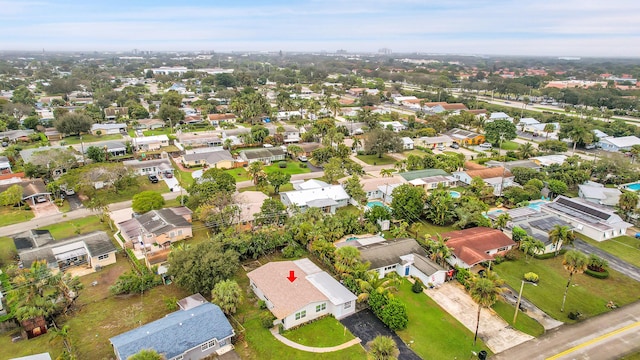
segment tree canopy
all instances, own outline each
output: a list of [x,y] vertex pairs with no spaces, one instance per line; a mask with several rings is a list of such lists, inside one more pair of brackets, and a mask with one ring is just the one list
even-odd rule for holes
[[216,242],[209,241],[197,244],[187,249],[179,251],[172,251],[169,256],[169,275],[173,276],[177,284],[192,293],[198,292],[203,293],[210,293],[217,283],[232,277],[239,265],[239,255],[235,250],[225,249],[221,242]]
[[62,134],[78,135],[81,133],[89,131],[94,122],[92,118],[85,114],[76,112],[70,112],[62,115],[53,122],[54,127]]
[[153,191],[143,191],[133,196],[132,207],[134,212],[142,214],[147,212],[151,210],[155,210],[162,209],[165,203],[163,196],[159,192]]
[[375,153],[380,159],[385,153],[392,152],[401,152],[403,149],[403,143],[398,134],[390,130],[384,129],[375,129],[366,134],[365,143],[365,151],[368,153]]
[[489,123],[484,126],[486,140],[493,144],[497,146],[500,141],[508,141],[517,138],[516,126],[511,121],[507,120],[496,120]]

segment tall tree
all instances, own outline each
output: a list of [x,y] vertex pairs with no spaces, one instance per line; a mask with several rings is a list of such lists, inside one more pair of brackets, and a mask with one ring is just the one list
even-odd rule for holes
[[163,197],[159,192],[155,191],[143,191],[133,196],[132,204],[132,208],[134,212],[142,214],[152,210],[162,209],[165,203],[165,199]]
[[519,145],[518,149],[520,158],[523,159],[528,159],[533,156],[534,156],[536,152],[534,146],[529,142],[525,142],[527,143],[521,144]]
[[575,235],[573,231],[569,226],[556,224],[550,231],[548,235],[550,241],[554,244],[555,248],[555,256],[557,256],[560,250],[561,246],[572,244],[575,239]]
[[261,161],[253,161],[249,166],[247,171],[252,179],[254,185],[257,185],[260,177],[264,175],[264,163]]
[[619,199],[618,206],[620,214],[628,221],[633,213],[637,211],[639,200],[638,193],[634,192],[627,191],[622,193]]
[[362,185],[358,176],[354,174],[354,175],[345,181],[343,185],[346,192],[352,199],[359,203],[363,204],[367,199],[366,193],[364,191]]
[[569,278],[564,292],[563,299],[561,307],[561,312],[563,312],[568,291],[570,287],[573,275],[583,273],[588,266],[589,260],[586,255],[578,251],[574,250],[569,250],[565,255],[563,261],[563,265],[569,273]]
[[324,176],[327,181],[332,184],[337,182],[337,180],[345,176],[345,172],[344,163],[341,159],[337,158],[331,158],[324,167]]
[[547,123],[544,127],[542,131],[546,133],[546,137],[545,140],[548,140],[549,134],[555,131],[556,129],[556,125],[552,123]]
[[524,252],[525,256],[525,262],[529,263],[528,257],[533,256],[540,253],[544,251],[545,247],[543,242],[531,236],[527,235],[520,241],[520,249]]
[[79,135],[84,132],[88,132],[91,128],[93,121],[90,117],[84,114],[80,113],[72,112],[74,113],[67,113],[54,120],[53,125],[61,134]]
[[267,177],[268,182],[274,187],[274,192],[276,195],[279,194],[279,190],[282,185],[289,183],[292,174],[286,173],[278,169],[268,174]]
[[236,251],[229,249],[225,249],[221,242],[206,241],[183,251],[171,252],[169,256],[169,275],[173,275],[175,283],[191,292],[210,293],[216,283],[231,278],[239,265],[239,255]]
[[478,334],[480,319],[481,309],[491,307],[496,302],[498,297],[503,291],[501,285],[505,282],[495,274],[488,269],[483,276],[476,275],[471,278],[469,291],[472,298],[478,305],[477,322],[474,339],[474,346],[476,342]]
[[393,189],[391,206],[394,218],[406,220],[410,224],[419,220],[424,212],[425,200],[426,195],[424,189],[421,187],[415,187],[408,184],[403,184]]
[[8,188],[4,192],[0,193],[0,206],[16,206],[21,204],[23,196],[23,190],[22,186],[16,184],[12,185]]
[[485,130],[485,137],[488,142],[501,146],[503,141],[508,141],[516,138],[517,136],[516,126],[511,121],[507,120],[496,120],[490,123],[489,123],[484,126]]
[[211,292],[211,301],[215,304],[219,306],[226,315],[231,315],[235,314],[238,306],[242,301],[243,296],[242,295],[243,291],[235,280],[224,280],[215,284],[214,288]]
[[403,144],[401,139],[398,134],[390,130],[382,129],[374,129],[366,135],[365,142],[365,151],[369,153],[373,153],[377,154],[378,158],[382,158],[385,153],[392,152],[401,152],[403,149]]

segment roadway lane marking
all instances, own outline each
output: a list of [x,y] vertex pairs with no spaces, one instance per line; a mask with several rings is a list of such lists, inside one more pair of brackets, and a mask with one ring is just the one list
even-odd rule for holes
[[571,348],[564,351],[546,359],[547,360],[553,360],[558,359],[562,357],[575,351],[593,344],[610,337],[621,333],[633,328],[640,326],[640,321],[634,323],[595,338]]

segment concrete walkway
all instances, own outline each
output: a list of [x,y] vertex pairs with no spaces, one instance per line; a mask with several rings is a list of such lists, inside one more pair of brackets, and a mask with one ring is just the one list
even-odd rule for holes
[[299,344],[290,340],[279,334],[278,327],[272,327],[271,332],[275,338],[284,344],[290,347],[303,351],[317,353],[324,353],[333,352],[345,349],[357,344],[361,344],[361,339],[356,337],[356,338],[340,345],[335,346],[331,347],[312,347]]
[[[472,332],[475,332],[478,306],[466,292],[462,287],[452,282],[448,282],[435,289],[424,289],[425,293]],[[478,335],[494,353],[498,353],[525,342],[534,338],[533,337],[515,330],[491,309],[482,309],[480,318],[480,326]]]

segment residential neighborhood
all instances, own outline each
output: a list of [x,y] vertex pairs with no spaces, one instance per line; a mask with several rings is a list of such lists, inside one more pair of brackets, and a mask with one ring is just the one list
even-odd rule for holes
[[[640,317],[636,309],[640,293],[640,134],[637,89],[638,66],[627,62],[575,62],[553,59],[542,62],[417,54],[282,53],[204,52],[190,53],[79,53],[72,56],[0,54],[0,338],[0,359],[235,359],[501,359],[562,335],[566,341],[529,358],[570,358],[589,344],[622,333],[633,338],[620,356],[638,355],[637,339],[627,333]],[[603,323],[599,339],[576,329]],[[622,324],[609,319],[624,311],[630,318]]]

